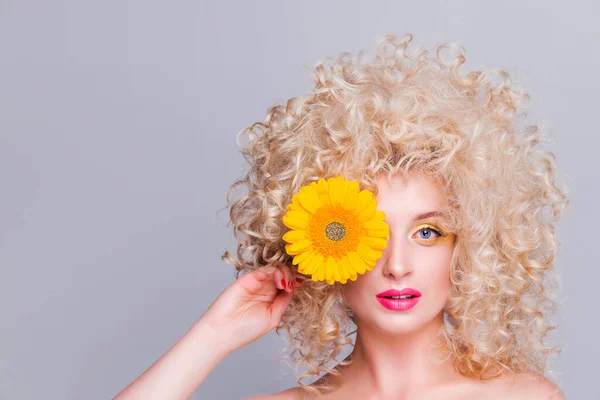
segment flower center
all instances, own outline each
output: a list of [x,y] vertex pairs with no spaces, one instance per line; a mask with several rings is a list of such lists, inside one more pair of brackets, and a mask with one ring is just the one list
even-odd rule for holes
[[318,209],[314,215],[309,219],[308,235],[313,244],[314,250],[326,257],[328,256],[338,259],[343,257],[349,252],[356,251],[358,245],[362,234],[362,225],[353,212],[340,207],[325,206]]
[[330,222],[332,223],[328,223],[325,229],[325,234],[327,238],[333,241],[339,241],[343,239],[346,235],[346,231],[345,226],[338,222]]

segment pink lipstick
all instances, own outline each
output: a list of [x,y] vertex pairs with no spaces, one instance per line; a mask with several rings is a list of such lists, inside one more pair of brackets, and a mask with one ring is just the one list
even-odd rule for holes
[[420,299],[421,293],[417,290],[410,288],[399,290],[393,289],[382,292],[376,295],[379,302],[385,307],[392,310],[401,311],[410,309],[416,305]]

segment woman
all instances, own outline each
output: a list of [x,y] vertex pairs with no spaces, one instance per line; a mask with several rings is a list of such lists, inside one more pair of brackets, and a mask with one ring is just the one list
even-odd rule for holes
[[[252,399],[358,398],[431,399],[565,399],[559,388],[546,377],[548,358],[561,348],[547,344],[545,336],[556,327],[548,320],[557,308],[550,289],[556,248],[555,225],[569,203],[564,192],[556,186],[554,154],[536,147],[541,139],[537,126],[520,126],[517,112],[528,96],[513,86],[506,71],[458,72],[466,57],[461,53],[448,62],[441,56],[444,49],[462,49],[449,43],[438,47],[435,59],[425,50],[409,55],[408,47],[413,35],[389,35],[380,40],[373,63],[363,63],[362,52],[356,62],[345,52],[328,68],[319,63],[314,71],[315,89],[309,95],[290,99],[285,106],[270,107],[265,123],[256,123],[242,132],[252,139],[241,150],[251,165],[246,175],[231,186],[246,185],[249,192],[235,202],[228,201],[239,247],[236,260],[227,251],[222,258],[237,268],[236,280],[220,295],[187,334],[142,375],[115,398],[188,398],[221,359],[275,329],[288,331],[293,359],[309,366],[294,389]],[[363,199],[373,196],[369,218],[376,218],[383,236],[364,238],[362,251],[341,246],[352,228],[333,221],[326,226],[337,228],[327,233],[340,257],[319,258],[326,245],[303,236],[318,217],[317,196],[334,204],[335,187],[348,189],[339,204],[350,203],[350,188],[363,188]],[[354,345],[349,357],[338,363],[336,357],[345,345]],[[353,232],[369,232],[367,221]],[[308,385],[303,379],[324,376]],[[307,195],[314,188],[315,198],[309,202]],[[410,299],[392,298],[409,293]],[[356,333],[354,344],[349,336]]]

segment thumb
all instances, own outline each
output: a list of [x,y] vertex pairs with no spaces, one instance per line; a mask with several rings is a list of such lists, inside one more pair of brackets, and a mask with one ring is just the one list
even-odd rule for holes
[[271,313],[272,319],[276,327],[279,323],[283,315],[289,306],[294,295],[294,293],[283,291],[278,294],[271,306]]

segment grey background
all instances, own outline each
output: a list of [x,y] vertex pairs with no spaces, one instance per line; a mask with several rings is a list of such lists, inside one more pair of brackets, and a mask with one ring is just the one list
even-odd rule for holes
[[[467,48],[465,70],[488,66],[508,69],[532,96],[530,122],[549,125],[560,170],[569,175],[572,205],[560,227],[557,267],[563,276],[565,300],[561,326],[552,337],[565,348],[550,367],[563,373],[567,398],[600,398],[597,387],[599,308],[595,296],[600,275],[597,257],[598,149],[598,6],[592,2],[490,1],[361,2],[223,1],[5,1],[0,1],[0,170],[1,194],[0,301],[3,319],[0,376],[1,399],[107,399],[117,394],[174,344],[233,280],[233,269],[219,259],[224,249],[235,251],[231,228],[226,228],[225,191],[246,166],[235,145],[236,132],[265,117],[266,108],[312,89],[311,68],[318,59],[364,48],[371,57],[377,39],[388,33],[413,33],[413,48],[454,41]],[[297,384],[289,367],[275,360],[285,341],[273,332],[231,355],[215,368],[194,395],[195,399],[233,399],[276,392]]]

